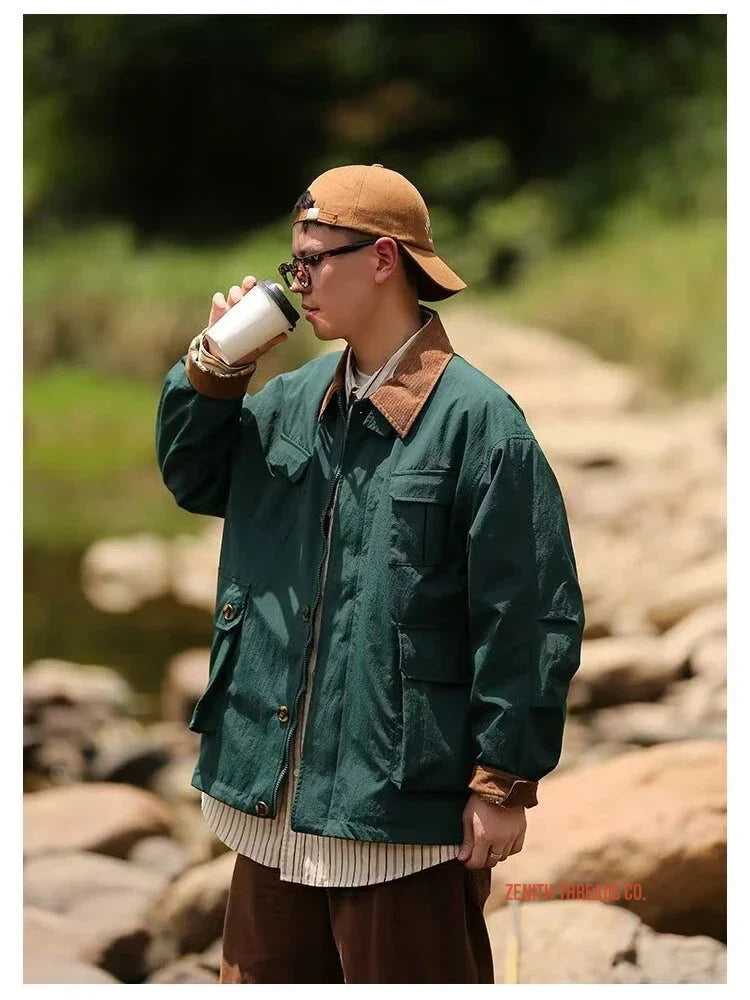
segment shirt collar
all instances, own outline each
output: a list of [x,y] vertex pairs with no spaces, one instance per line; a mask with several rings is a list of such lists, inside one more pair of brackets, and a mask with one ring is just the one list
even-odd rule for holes
[[392,376],[401,358],[411,343],[431,319],[431,315],[424,307],[420,307],[423,321],[422,326],[401,345],[394,352],[386,361],[379,370],[366,379],[361,386],[357,388],[354,370],[354,355],[349,344],[345,351],[347,357],[345,368],[345,376],[346,400],[350,400],[352,391],[356,391],[356,399],[362,399],[367,398]]
[[[368,395],[370,400],[402,438],[406,437],[454,352],[441,321],[436,311],[421,306],[422,312],[430,318],[397,352],[392,371],[389,362],[385,367],[389,369],[384,379]],[[350,363],[350,349],[348,345],[338,362],[331,381],[323,397],[318,416],[319,421],[323,416],[335,392],[347,389],[347,374]]]

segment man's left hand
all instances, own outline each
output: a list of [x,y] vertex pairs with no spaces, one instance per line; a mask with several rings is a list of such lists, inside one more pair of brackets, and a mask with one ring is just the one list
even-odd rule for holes
[[517,853],[522,849],[526,828],[525,807],[521,806],[509,808],[487,802],[473,792],[467,802],[462,816],[463,828],[463,842],[458,857],[469,869],[492,868],[500,861],[504,861],[509,855]]

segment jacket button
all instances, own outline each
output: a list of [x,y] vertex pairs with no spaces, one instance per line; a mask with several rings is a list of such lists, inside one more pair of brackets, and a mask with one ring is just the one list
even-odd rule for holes
[[278,717],[281,722],[285,723],[289,721],[289,714],[287,706],[283,705],[278,708]]
[[306,604],[302,609],[302,614],[304,621],[308,621],[310,617],[310,607]]
[[255,805],[255,811],[258,815],[263,816],[267,816],[269,813],[269,806],[263,801],[258,801]]
[[222,614],[225,620],[228,621],[232,620],[235,616],[235,609],[229,602],[223,606],[222,610]]

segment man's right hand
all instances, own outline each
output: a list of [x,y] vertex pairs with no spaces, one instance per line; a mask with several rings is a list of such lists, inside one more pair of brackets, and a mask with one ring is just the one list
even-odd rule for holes
[[[214,293],[209,316],[208,327],[212,325],[256,285],[256,278],[247,275],[243,280],[241,287],[236,285],[230,287],[226,300],[221,292]],[[249,364],[277,344],[289,338],[287,333],[281,333],[235,361],[232,365],[238,367]],[[206,344],[205,350],[211,353]]]

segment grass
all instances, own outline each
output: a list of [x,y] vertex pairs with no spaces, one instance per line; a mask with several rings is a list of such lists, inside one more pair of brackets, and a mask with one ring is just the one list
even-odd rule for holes
[[[167,536],[198,531],[203,519],[179,509],[161,481],[155,457],[154,424],[163,375],[185,351],[191,337],[205,323],[212,293],[249,273],[270,277],[289,251],[288,230],[280,225],[255,234],[237,246],[198,251],[165,246],[136,247],[123,227],[105,227],[73,235],[59,235],[27,249],[25,287],[24,476],[25,542],[49,548],[79,546],[104,535],[151,530]],[[515,285],[499,290],[467,290],[460,298],[505,318],[551,329],[587,344],[604,357],[633,364],[676,395],[694,395],[713,389],[725,380],[725,219],[702,218],[667,222],[641,216],[637,208],[621,206],[598,238],[529,262]],[[298,334],[264,358],[262,378],[299,366],[318,350],[314,335],[304,322]]]
[[498,313],[528,324],[552,330],[584,343],[609,360],[625,362],[648,373],[652,381],[678,396],[693,396],[712,390],[726,380],[726,227],[724,219],[694,219],[667,223],[639,219],[637,212],[623,211],[597,239],[577,247],[562,250],[529,266],[522,280],[510,289],[479,299]]
[[178,508],[162,483],[156,462],[154,437],[156,409],[160,390],[151,383],[103,375],[81,368],[58,368],[48,372],[27,375],[24,387],[24,533],[26,545],[51,549],[80,547],[103,535],[153,531],[167,536],[198,531],[201,519]]

